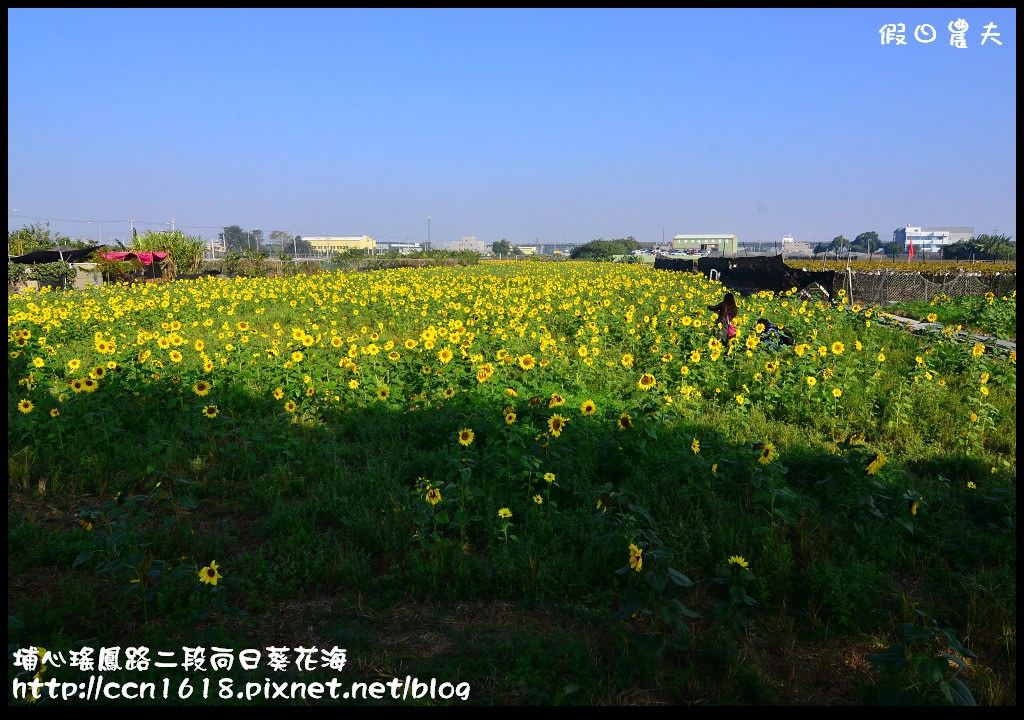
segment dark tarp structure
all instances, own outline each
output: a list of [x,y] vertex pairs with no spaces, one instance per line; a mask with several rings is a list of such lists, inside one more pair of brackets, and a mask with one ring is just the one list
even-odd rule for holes
[[713,271],[724,285],[733,289],[750,291],[765,290],[780,292],[795,287],[800,290],[817,283],[831,299],[837,275],[835,271],[812,272],[791,268],[785,264],[781,255],[776,256],[724,258],[700,258],[694,267],[693,261],[667,258],[655,258],[655,268],[699,272],[710,277]]
[[696,272],[696,265],[695,261],[691,259],[673,258],[661,256],[655,258],[654,269],[662,269],[687,272]]
[[67,246],[56,246],[58,247],[36,250],[23,255],[9,258],[9,262],[20,264],[37,264],[57,262],[81,262],[91,255],[97,248],[93,247],[85,248],[75,248]]

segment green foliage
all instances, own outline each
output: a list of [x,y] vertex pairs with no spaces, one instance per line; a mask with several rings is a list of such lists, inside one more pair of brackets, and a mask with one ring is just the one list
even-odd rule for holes
[[[218,237],[224,242],[228,252],[236,252],[241,253],[259,250],[264,241],[262,229],[243,230],[239,225],[225,226]],[[276,240],[280,243],[280,234]],[[288,237],[290,243],[290,233]],[[284,231],[275,231],[279,233]]]
[[206,246],[202,239],[198,237],[187,236],[179,230],[154,232],[147,229],[141,236],[133,237],[131,251],[144,252],[162,251],[168,253],[169,259],[165,266],[170,276],[192,274],[198,272],[202,264],[203,255]]
[[953,260],[1010,260],[1015,259],[1015,244],[1010,236],[1003,234],[981,234],[971,239],[943,246],[942,251],[942,259]]
[[100,271],[105,282],[122,282],[142,274],[145,270],[145,266],[137,257],[126,260],[114,260],[103,257],[103,251],[99,250],[90,257],[89,261],[95,263]]
[[67,245],[72,244],[69,239],[58,232],[51,231],[49,223],[44,224],[34,223],[15,230],[8,230],[9,255],[20,256],[39,249],[45,249],[61,245]]
[[964,330],[1005,339],[1015,338],[1016,330],[1016,295],[993,297],[959,296],[955,297],[938,296],[929,301],[898,303],[887,306],[886,311],[892,314],[917,319],[923,321],[930,321],[929,316],[935,315],[934,322],[946,327],[935,329],[935,334],[942,337],[947,328],[954,329],[960,327]]
[[9,262],[8,269],[8,284],[16,284],[29,279],[30,274],[28,265]]
[[854,240],[850,244],[850,249],[855,252],[861,252],[865,253],[877,250],[880,246],[880,240],[877,231],[870,231],[858,234]]
[[[111,646],[130,636],[153,647],[266,647],[267,633],[325,647],[336,644],[381,673],[479,681],[480,703],[807,702],[810,689],[836,704],[854,701],[849,689],[868,672],[846,654],[902,622],[916,602],[937,606],[979,655],[970,667],[930,685],[924,700],[941,702],[969,682],[981,704],[1011,701],[1015,652],[1015,366],[1004,354],[879,325],[877,308],[853,309],[766,293],[740,297],[740,338],[712,360],[705,307],[723,288],[646,268],[574,263],[569,267],[522,262],[250,281],[112,287],[9,298],[9,575],[19,641],[64,650],[84,637]],[[938,648],[905,647],[908,676],[892,685],[898,691],[934,679]],[[801,348],[746,348],[762,315],[791,328]],[[196,572],[214,558],[225,576],[215,588],[197,583]],[[225,618],[224,593],[251,617]],[[558,286],[562,297],[538,301],[538,288]],[[74,382],[97,373],[97,387],[81,392]],[[462,427],[476,433],[467,446],[458,442]],[[569,420],[553,436],[553,413]]]
[[70,263],[57,261],[52,263],[40,263],[30,266],[30,273],[32,278],[38,280],[43,283],[54,283],[65,284],[73,281],[76,274],[76,269]]
[[[613,615],[614,619],[628,621],[637,618],[643,619],[646,632],[640,635],[639,641],[649,648],[661,652],[670,636],[689,637],[689,622],[699,618],[699,613],[685,606],[675,593],[681,588],[693,588],[694,582],[669,564],[675,553],[656,532],[654,519],[647,509],[628,501],[622,492],[614,490],[612,484],[607,484],[598,491],[598,509],[593,522],[608,529],[602,538],[612,557],[627,557],[627,562],[613,572],[627,580],[618,609]],[[633,579],[642,576],[642,584]]]
[[630,237],[609,240],[597,239],[583,245],[575,247],[570,253],[570,259],[609,261],[617,255],[626,255],[640,246],[631,235]]
[[943,697],[950,705],[973,706],[977,704],[970,690],[957,676],[968,667],[964,659],[975,659],[975,654],[962,645],[951,628],[945,627],[926,613],[918,610],[919,623],[904,623],[902,627],[902,641],[889,646],[886,650],[868,655],[868,660],[885,674],[885,680],[876,687],[878,701],[882,704],[917,704],[937,701]]
[[497,255],[506,256],[512,254],[512,246],[507,239],[503,239],[492,243],[491,248],[493,254]]

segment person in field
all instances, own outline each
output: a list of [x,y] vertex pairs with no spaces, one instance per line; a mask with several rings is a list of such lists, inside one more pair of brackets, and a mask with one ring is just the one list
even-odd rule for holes
[[738,313],[738,308],[732,292],[725,294],[723,300],[719,304],[713,305],[709,305],[708,309],[718,313],[718,319],[721,324],[722,330],[722,342],[727,345],[730,338],[736,336],[736,329],[733,322]]
[[794,346],[794,338],[792,332],[787,329],[778,327],[765,318],[761,317],[754,325],[755,331],[760,327],[764,327],[759,335],[759,339],[765,347],[776,351],[781,350],[783,346]]

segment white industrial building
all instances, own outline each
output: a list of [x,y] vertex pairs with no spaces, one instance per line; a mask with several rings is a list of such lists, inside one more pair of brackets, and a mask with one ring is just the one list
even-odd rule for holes
[[734,234],[679,234],[672,237],[672,250],[696,253],[707,252],[719,253],[727,255],[735,255],[738,249],[738,236]]
[[936,227],[908,226],[897,228],[893,234],[893,240],[898,243],[902,252],[908,252],[911,242],[916,253],[936,253],[941,252],[943,246],[950,245],[958,242],[971,240],[974,236],[974,227]]

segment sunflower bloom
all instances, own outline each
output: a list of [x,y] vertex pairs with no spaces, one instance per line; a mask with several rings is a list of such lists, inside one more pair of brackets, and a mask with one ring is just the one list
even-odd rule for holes
[[650,390],[656,383],[655,377],[649,373],[643,373],[638,381],[638,388],[644,391]]
[[588,416],[593,415],[596,410],[596,406],[594,402],[590,400],[584,401],[581,406],[581,411],[583,415]]
[[194,393],[199,396],[205,396],[209,393],[211,385],[205,381],[200,380],[192,388]]
[[433,506],[441,502],[442,498],[440,490],[435,487],[429,487],[425,495],[426,502]]
[[872,475],[876,474],[881,467],[884,466],[887,460],[883,453],[877,451],[874,457],[867,467],[867,474]]
[[691,445],[691,449],[695,455],[700,452],[700,444],[697,438],[693,438]]
[[643,550],[633,543],[631,543],[629,547],[630,554],[629,565],[630,567],[638,572],[640,572],[642,568],[642,558]]
[[617,422],[618,430],[623,431],[632,428],[632,419],[630,415],[626,413],[622,413],[619,418]]
[[30,413],[34,408],[34,404],[30,400],[26,399],[21,399],[18,404],[18,410],[23,413],[26,414]]
[[219,411],[217,405],[208,405],[203,407],[203,412],[204,416],[211,419],[217,417]]
[[548,426],[551,433],[554,437],[559,437],[561,433],[564,429],[568,419],[558,414],[554,414],[548,421]]
[[498,514],[499,518],[506,519],[511,518],[512,514],[511,510],[507,507],[503,507],[498,510]]
[[211,561],[210,565],[199,571],[198,576],[200,582],[216,586],[219,579],[222,579],[222,575],[219,572],[217,563],[215,561]]
[[735,555],[729,557],[728,560],[729,566],[732,568],[749,568],[749,563],[741,556]]
[[758,462],[763,465],[767,465],[774,461],[779,456],[775,447],[772,443],[759,443],[755,445],[755,449],[759,452]]
[[473,430],[469,428],[464,428],[459,432],[458,441],[461,445],[468,447],[473,442],[475,435]]

